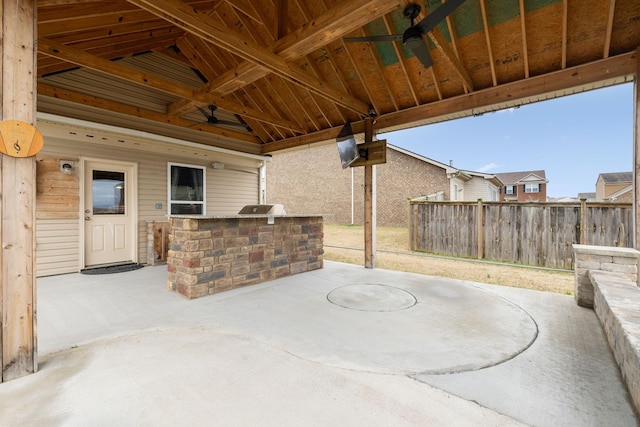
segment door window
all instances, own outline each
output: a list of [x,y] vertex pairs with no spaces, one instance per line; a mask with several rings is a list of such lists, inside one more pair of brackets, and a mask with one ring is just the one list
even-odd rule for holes
[[113,171],[93,170],[92,179],[92,189],[93,215],[122,215],[126,214],[125,209],[125,173]]

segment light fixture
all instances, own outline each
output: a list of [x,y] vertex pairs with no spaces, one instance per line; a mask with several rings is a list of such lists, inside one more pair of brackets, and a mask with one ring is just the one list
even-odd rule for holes
[[71,161],[61,160],[60,163],[60,171],[66,174],[71,174],[71,173],[73,170],[73,162]]

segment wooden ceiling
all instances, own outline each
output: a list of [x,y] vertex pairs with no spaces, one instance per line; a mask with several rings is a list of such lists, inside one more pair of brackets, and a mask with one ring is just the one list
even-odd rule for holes
[[[373,114],[377,132],[399,129],[489,111],[631,80],[638,66],[637,49],[640,44],[640,2],[636,0],[467,0],[424,37],[435,65],[427,69],[399,42],[345,42],[343,38],[383,34],[402,34],[410,24],[403,16],[404,0],[110,0],[104,1],[38,0],[38,111],[155,132],[250,153],[264,154],[335,138],[344,123],[351,122],[356,132],[361,132],[364,119]],[[440,6],[441,0],[420,0],[421,19]],[[215,117],[237,125],[207,124],[208,105],[216,105]]]

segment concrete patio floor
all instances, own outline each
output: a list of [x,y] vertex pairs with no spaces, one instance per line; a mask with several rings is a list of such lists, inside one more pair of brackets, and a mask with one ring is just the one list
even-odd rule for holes
[[166,267],[147,267],[131,272],[97,276],[71,274],[38,279],[39,372],[0,385],[0,426],[156,426],[341,425],[500,426],[523,425],[546,426],[637,426],[638,420],[594,312],[577,306],[570,296],[382,270],[326,261],[323,269],[190,301],[166,290]]

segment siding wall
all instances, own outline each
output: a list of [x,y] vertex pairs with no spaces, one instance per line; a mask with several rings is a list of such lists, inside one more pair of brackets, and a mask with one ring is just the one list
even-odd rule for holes
[[[178,146],[137,138],[130,138],[99,132],[90,132],[85,129],[74,129],[61,131],[58,127],[38,124],[45,137],[44,150],[40,153],[38,175],[36,241],[37,275],[41,276],[80,271],[80,223],[78,219],[80,197],[79,192],[80,166],[78,162],[70,176],[59,172],[58,159],[73,160],[84,158],[124,161],[138,164],[138,262],[146,262],[147,242],[147,220],[167,220],[167,162],[206,166],[207,206],[207,215],[236,214],[244,204],[258,204],[259,196],[258,179],[259,160],[242,158],[223,153]],[[61,187],[51,184],[52,180],[68,185],[72,181],[78,189],[74,195],[70,192],[64,197],[57,197],[54,204],[49,189]],[[213,169],[210,164],[215,161],[224,163],[225,169]],[[41,176],[40,170],[47,171],[48,176]],[[155,208],[157,203],[163,206],[159,209]]]
[[486,201],[490,201],[490,194],[488,184],[485,180],[480,178],[475,177],[465,183],[465,200],[472,201],[477,201],[478,199],[482,199]]

